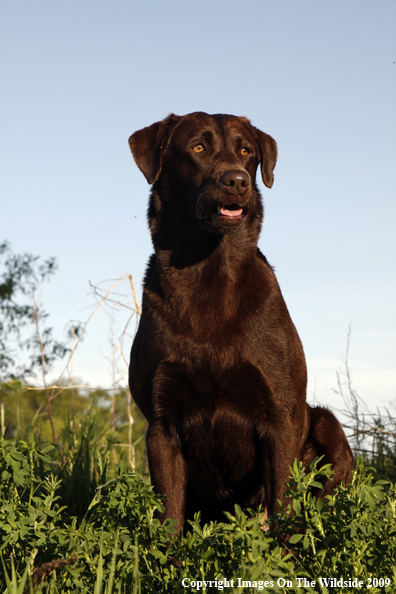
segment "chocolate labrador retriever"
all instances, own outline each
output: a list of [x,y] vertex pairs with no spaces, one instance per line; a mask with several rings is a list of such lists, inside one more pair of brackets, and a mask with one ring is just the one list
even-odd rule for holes
[[166,495],[165,511],[159,517],[176,519],[178,531],[200,509],[203,521],[224,520],[223,510],[233,511],[235,502],[243,508],[262,505],[270,514],[278,511],[289,475],[289,467],[297,457],[306,466],[317,456],[324,456],[323,463],[332,463],[334,478],[323,483],[322,497],[343,481],[348,484],[353,464],[352,454],[340,424],[329,410],[320,407],[312,408],[306,402],[306,366],[302,345],[283,298],[273,270],[257,246],[263,215],[262,201],[255,181],[258,164],[265,186],[273,186],[277,147],[273,138],[256,128],[245,117],[197,112],[183,116],[169,115],[166,119],[134,133],[129,141],[134,159],[152,188],[148,210],[148,220],[155,252],[149,262],[144,283],[142,316],[131,353],[130,386],[132,395],[148,422],[147,449],[151,479],[156,491]]

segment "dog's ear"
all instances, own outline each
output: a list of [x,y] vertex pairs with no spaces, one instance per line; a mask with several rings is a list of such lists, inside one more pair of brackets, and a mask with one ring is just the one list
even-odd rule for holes
[[174,114],[170,114],[166,119],[135,132],[129,139],[129,143],[135,162],[146,178],[149,184],[153,184],[158,178],[162,169],[163,153],[171,132],[175,124],[179,121],[180,117]]
[[269,188],[271,188],[274,182],[274,176],[273,171],[275,167],[277,159],[277,146],[276,142],[272,137],[256,128],[254,126],[253,128],[255,132],[261,155],[261,171],[264,184]]

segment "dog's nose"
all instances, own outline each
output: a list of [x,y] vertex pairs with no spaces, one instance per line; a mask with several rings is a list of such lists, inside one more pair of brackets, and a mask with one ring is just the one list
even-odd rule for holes
[[234,170],[230,170],[223,174],[220,181],[226,188],[230,193],[237,194],[242,194],[249,188],[250,184],[250,177],[246,172],[242,171]]

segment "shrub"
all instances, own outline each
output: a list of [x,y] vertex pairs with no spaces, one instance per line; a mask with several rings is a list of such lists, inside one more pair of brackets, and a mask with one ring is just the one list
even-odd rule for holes
[[[0,440],[0,548],[3,564],[0,568],[0,584],[11,593],[29,579],[35,580],[39,574],[32,572],[31,565],[40,568],[44,581],[36,586],[40,592],[74,593],[81,592],[183,593],[196,591],[192,583],[207,582],[207,592],[218,592],[224,579],[229,580],[224,592],[242,592],[236,587],[244,582],[243,592],[256,592],[262,589],[267,592],[330,592],[332,588],[320,585],[318,579],[356,580],[373,585],[371,592],[396,592],[395,554],[396,550],[396,511],[395,486],[381,481],[373,482],[373,474],[359,461],[349,488],[339,487],[326,502],[314,498],[311,493],[321,475],[332,472],[328,467],[317,468],[315,462],[306,474],[297,461],[293,467],[289,494],[294,515],[290,515],[290,509],[283,509],[279,516],[266,520],[270,530],[263,530],[262,515],[258,510],[242,510],[236,505],[234,516],[226,514],[224,523],[212,523],[202,526],[197,515],[185,537],[174,535],[174,520],[168,520],[162,525],[154,517],[155,509],[162,509],[162,498],[154,494],[145,477],[135,473],[126,473],[124,468],[109,464],[108,481],[100,483],[82,519],[72,514],[61,504],[66,481],[61,467],[52,459],[53,445],[37,442],[32,438],[26,441]],[[342,586],[337,592],[355,592],[354,587]],[[309,588],[304,586],[304,578],[316,584]],[[75,457],[69,464],[82,464]]]

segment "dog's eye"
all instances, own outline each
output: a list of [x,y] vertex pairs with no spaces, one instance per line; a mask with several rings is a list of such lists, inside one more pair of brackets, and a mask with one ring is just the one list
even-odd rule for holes
[[200,152],[204,151],[204,146],[202,144],[198,144],[194,146],[193,149],[196,153],[200,153]]
[[250,152],[251,151],[247,148],[245,147],[241,149],[241,153],[243,156],[247,156]]

